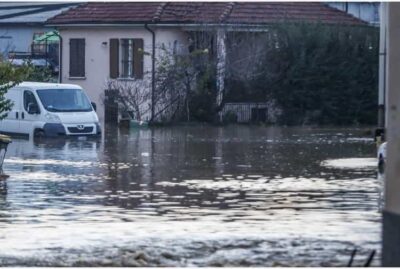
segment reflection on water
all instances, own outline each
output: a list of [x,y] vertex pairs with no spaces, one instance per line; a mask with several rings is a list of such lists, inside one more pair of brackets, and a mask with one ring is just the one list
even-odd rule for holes
[[329,167],[340,168],[347,169],[345,168],[352,169],[373,169],[377,167],[377,159],[375,158],[345,158],[343,159],[338,159],[326,160],[322,162],[321,161],[321,165]]
[[73,266],[86,265],[111,266],[217,266],[222,265],[301,266],[330,265],[341,266],[346,264],[354,247],[360,250],[354,265],[361,265],[370,249],[379,249],[380,237],[380,183],[376,176],[375,145],[363,130],[337,129],[273,128],[239,126],[222,128],[201,126],[146,129],[107,133],[102,141],[53,141],[40,143],[26,140],[13,140],[3,169],[11,176],[6,182],[0,182],[0,264],[5,265]]

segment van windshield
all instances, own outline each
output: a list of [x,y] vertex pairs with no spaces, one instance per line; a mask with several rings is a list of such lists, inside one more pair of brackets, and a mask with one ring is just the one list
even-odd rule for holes
[[51,112],[77,112],[92,111],[92,106],[88,99],[81,89],[43,89],[41,90],[37,90],[37,93],[45,109]]

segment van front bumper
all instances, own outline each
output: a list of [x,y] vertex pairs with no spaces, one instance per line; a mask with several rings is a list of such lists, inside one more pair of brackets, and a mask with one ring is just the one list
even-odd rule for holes
[[101,135],[101,129],[99,124],[98,123],[90,124],[71,124],[51,123],[47,123],[43,126],[43,130],[45,134],[45,136],[51,137],[70,136],[96,136]]
[[66,135],[66,131],[63,125],[58,123],[46,123],[43,127],[43,129],[45,136],[53,137],[64,136]]

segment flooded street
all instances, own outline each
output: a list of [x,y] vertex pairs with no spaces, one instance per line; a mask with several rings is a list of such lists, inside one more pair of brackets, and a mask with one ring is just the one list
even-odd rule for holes
[[101,141],[83,140],[38,142],[16,139],[10,144],[3,170],[11,177],[0,183],[0,264],[4,266],[26,265],[45,266],[219,266],[346,266],[353,248],[359,249],[354,264],[362,267],[371,249],[378,250],[373,265],[379,265],[381,228],[380,196],[381,184],[377,177],[374,141],[366,129],[271,128],[250,126],[232,126],[224,127],[195,126],[146,129],[107,133]]

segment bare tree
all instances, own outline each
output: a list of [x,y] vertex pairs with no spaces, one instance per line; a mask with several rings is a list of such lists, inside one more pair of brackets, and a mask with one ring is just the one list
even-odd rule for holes
[[[156,66],[155,75],[154,110],[155,111],[153,121],[158,122],[168,122],[184,120],[191,121],[191,103],[193,95],[198,88],[198,81],[202,79],[208,68],[212,65],[210,61],[209,50],[195,48],[190,51],[184,50],[178,53],[175,50],[162,46],[157,48]],[[120,113],[125,117],[127,116],[133,119],[141,121],[145,119],[144,115],[149,115],[152,103],[151,82],[150,76],[145,75],[143,80],[136,79],[122,80],[124,79],[108,80],[106,85],[107,89],[113,91],[120,108]]]
[[196,51],[189,53],[178,55],[174,55],[168,50],[164,50],[157,62],[156,83],[155,105],[156,109],[155,119],[159,118],[164,121],[172,121],[175,119],[182,119],[185,115],[186,120],[190,122],[190,100],[191,94],[195,89],[195,83],[199,76],[201,71],[196,65],[197,58],[203,54],[207,53],[207,51]]
[[150,86],[148,80],[107,80],[107,89],[114,91],[117,101],[120,106],[120,113],[125,117],[127,116],[138,121],[142,121],[144,117],[151,109],[150,105],[151,93],[149,90]]

